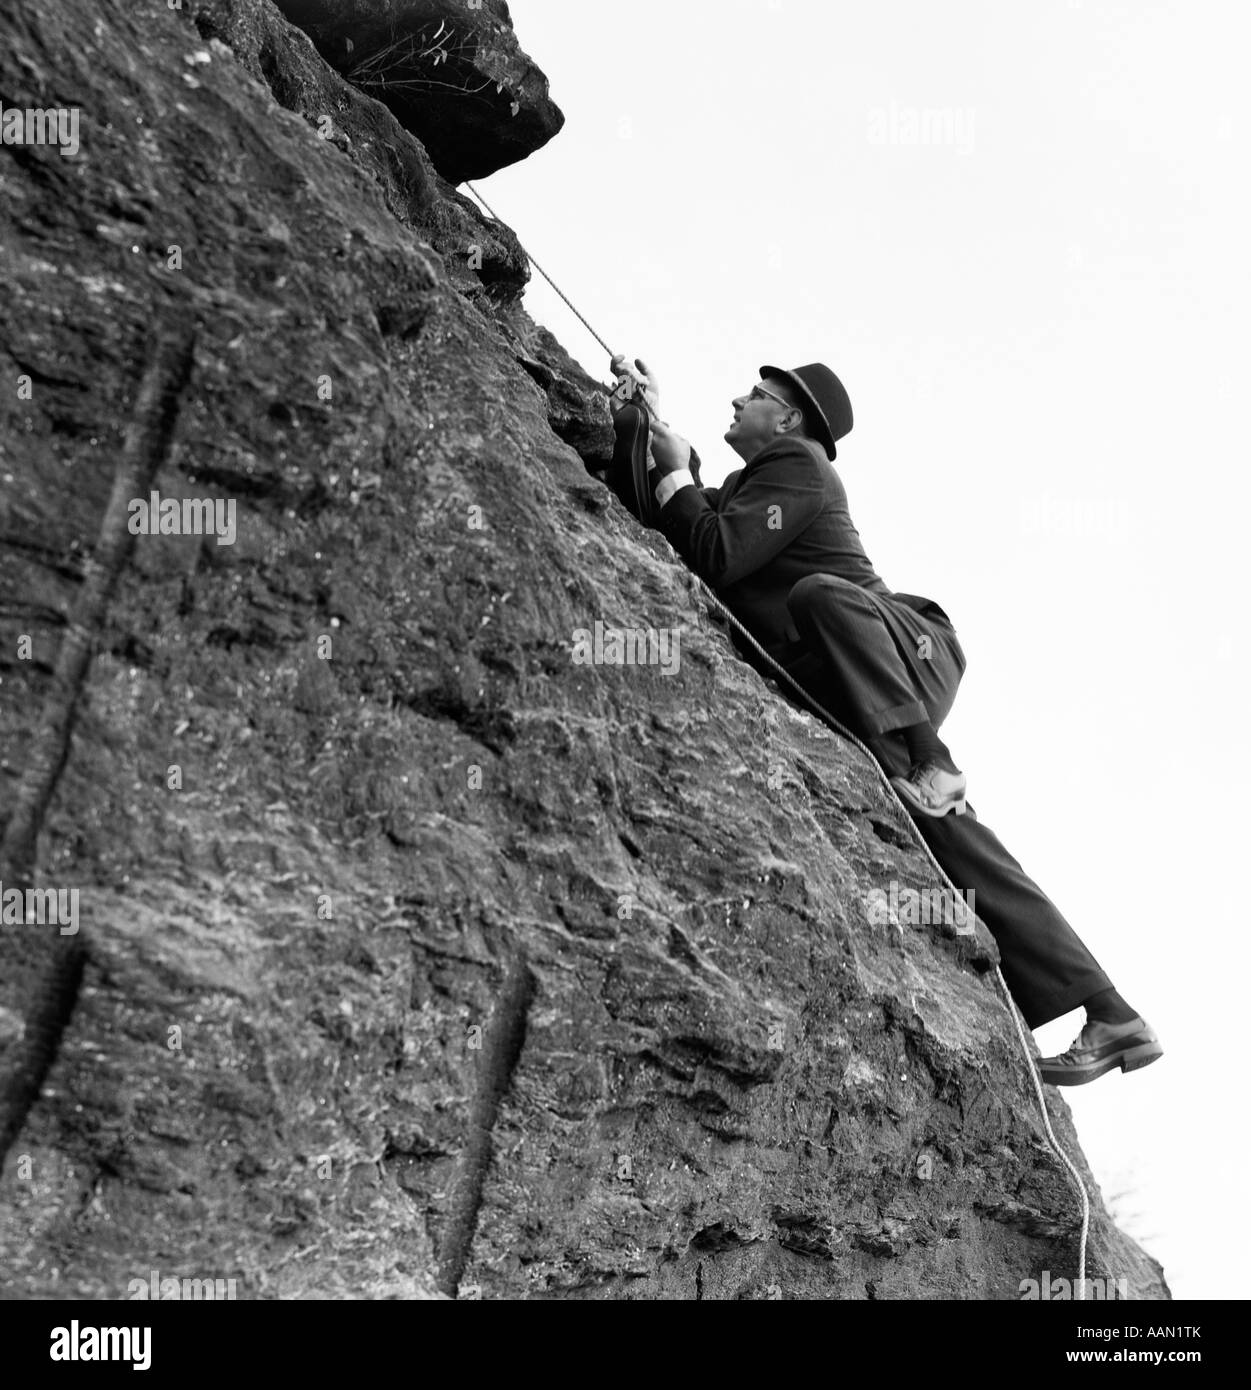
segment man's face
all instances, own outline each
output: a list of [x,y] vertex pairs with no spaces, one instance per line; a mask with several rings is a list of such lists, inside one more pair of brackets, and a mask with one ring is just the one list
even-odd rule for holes
[[747,463],[783,433],[779,427],[785,422],[793,427],[798,424],[797,407],[792,404],[793,394],[788,384],[775,378],[762,379],[750,391],[733,399],[734,421],[723,438]]

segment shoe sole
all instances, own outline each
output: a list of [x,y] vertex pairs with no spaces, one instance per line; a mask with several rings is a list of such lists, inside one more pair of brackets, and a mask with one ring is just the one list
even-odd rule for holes
[[898,784],[892,782],[896,790],[908,806],[920,813],[933,818],[943,818],[952,813],[958,816],[964,816],[967,811],[967,801],[964,797],[938,808],[933,808],[915,799],[910,792]]
[[1163,1048],[1158,1042],[1142,1044],[1119,1055],[1114,1055],[1086,1068],[1066,1068],[1062,1071],[1051,1071],[1041,1066],[1038,1070],[1043,1083],[1055,1086],[1072,1086],[1086,1084],[1119,1067],[1124,1074],[1149,1065],[1163,1056]]
[[1159,1059],[1163,1054],[1163,1049],[1161,1045],[1156,1043],[1142,1045],[1125,1054],[1121,1060],[1121,1071],[1125,1073],[1139,1069],[1146,1066]]

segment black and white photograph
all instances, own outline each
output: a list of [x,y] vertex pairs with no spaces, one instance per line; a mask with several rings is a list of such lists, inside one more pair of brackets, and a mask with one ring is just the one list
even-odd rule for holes
[[415,1332],[471,1339],[500,1316],[441,1303],[839,1302],[852,1338],[923,1365],[934,1338],[998,1337],[1054,1376],[1084,1362],[1217,1364],[1251,1282],[1243,990],[1251,964],[1237,865],[1247,858],[1237,713],[1247,690],[1247,381],[1251,366],[1251,14],[1234,0],[259,0],[5,0],[0,26],[0,1310],[12,1354],[40,1376],[71,1363],[176,1376],[331,1372],[317,1347],[367,1343],[399,1366]]

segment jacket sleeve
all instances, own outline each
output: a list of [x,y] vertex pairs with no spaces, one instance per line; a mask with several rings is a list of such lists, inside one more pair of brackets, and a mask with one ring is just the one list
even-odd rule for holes
[[[696,489],[703,493],[709,504],[715,508],[718,504],[721,487],[703,487],[700,475],[700,461],[698,455],[692,447],[690,462],[686,471],[689,473]],[[660,507],[658,493],[667,476],[654,471],[649,474],[652,490],[652,496]],[[655,512],[651,524],[654,529],[660,529],[659,513]]]
[[822,511],[827,490],[816,458],[800,443],[788,441],[771,447],[744,469],[741,483],[721,509],[717,490],[686,487],[677,491],[660,512],[658,526],[696,573],[715,589],[732,585],[758,570],[798,537]]

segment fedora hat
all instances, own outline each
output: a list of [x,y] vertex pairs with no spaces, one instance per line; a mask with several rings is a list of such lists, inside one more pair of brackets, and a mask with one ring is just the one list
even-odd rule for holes
[[853,429],[853,414],[848,394],[836,374],[823,364],[816,363],[789,370],[773,366],[763,366],[758,370],[762,379],[779,378],[786,380],[796,389],[804,403],[807,422],[832,459],[836,458],[836,443]]

